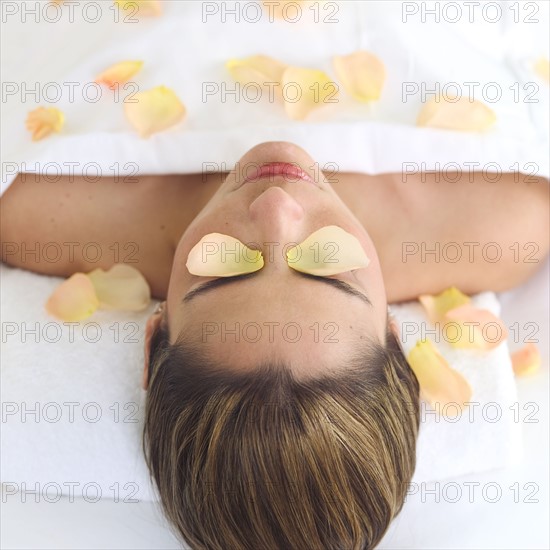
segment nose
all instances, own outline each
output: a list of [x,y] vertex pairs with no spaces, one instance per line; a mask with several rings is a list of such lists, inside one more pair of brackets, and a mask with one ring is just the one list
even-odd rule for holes
[[281,237],[300,221],[304,218],[304,209],[295,199],[280,187],[276,186],[272,186],[256,198],[250,205],[249,210],[251,219],[263,230],[264,230],[274,237]]

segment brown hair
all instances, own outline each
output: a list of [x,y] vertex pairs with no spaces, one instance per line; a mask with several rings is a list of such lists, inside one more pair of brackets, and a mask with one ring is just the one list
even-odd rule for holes
[[194,549],[225,550],[362,550],[374,548],[401,509],[416,464],[415,449],[419,423],[419,386],[392,333],[388,330],[386,346],[369,347],[353,358],[344,372],[329,374],[305,381],[296,380],[287,364],[263,364],[251,372],[237,373],[208,362],[200,353],[200,346],[187,344],[181,340],[170,346],[167,328],[161,328],[153,335],[143,445],[148,467],[157,487],[164,512],[179,534]]

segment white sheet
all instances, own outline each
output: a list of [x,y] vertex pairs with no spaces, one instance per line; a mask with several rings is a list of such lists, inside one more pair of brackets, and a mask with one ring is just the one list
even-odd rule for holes
[[[110,2],[103,2],[97,23],[85,22],[95,14],[76,8],[72,24],[67,9],[55,25],[42,18],[37,24],[30,14],[23,25],[21,11],[6,18],[9,48],[3,48],[2,63],[5,80],[12,83],[2,104],[4,159],[2,166],[2,191],[9,185],[17,171],[45,171],[54,174],[73,173],[101,174],[201,172],[204,161],[232,167],[244,152],[258,143],[275,139],[292,141],[306,148],[321,166],[335,162],[341,171],[400,172],[404,163],[416,163],[419,169],[452,170],[457,164],[462,170],[515,171],[535,172],[549,177],[548,84],[536,77],[531,65],[541,56],[547,56],[549,3],[537,2],[539,24],[526,23],[527,11],[522,10],[517,24],[511,2],[499,2],[503,16],[495,23],[478,16],[472,24],[465,16],[458,23],[434,23],[433,17],[408,16],[404,22],[402,2],[334,2],[338,13],[331,19],[329,10],[322,10],[319,24],[313,21],[315,11],[304,8],[302,19],[294,24],[283,21],[248,23],[242,16],[238,23],[231,15],[204,18],[202,2],[165,1],[163,17],[116,24]],[[294,65],[322,69],[335,79],[331,57],[364,48],[378,55],[387,68],[387,78],[380,101],[369,106],[353,102],[342,89],[338,103],[315,113],[305,122],[289,121],[281,107],[267,100],[248,104],[241,96],[203,96],[203,84],[236,89],[223,64],[231,58],[263,53]],[[129,59],[143,59],[145,68],[133,79],[141,91],[162,84],[172,88],[188,108],[188,117],[179,126],[145,140],[138,138],[123,115],[123,101],[135,88],[122,89],[118,100],[106,89],[95,104],[84,98],[95,99],[94,87],[85,87],[110,64]],[[483,135],[417,128],[413,126],[422,103],[420,92],[403,98],[404,84],[432,89],[455,81],[463,94],[488,103],[498,118],[494,129]],[[62,133],[32,144],[24,124],[27,112],[41,105],[58,107],[66,114],[66,127]],[[61,91],[58,101],[49,104],[46,98],[56,98],[56,83]],[[501,93],[501,99],[491,103],[492,93]],[[69,83],[75,83],[72,101]],[[433,9],[435,2],[426,2],[425,7]],[[534,103],[525,103],[529,92]],[[235,2],[223,2],[228,10]],[[26,91],[36,88],[37,96]]]

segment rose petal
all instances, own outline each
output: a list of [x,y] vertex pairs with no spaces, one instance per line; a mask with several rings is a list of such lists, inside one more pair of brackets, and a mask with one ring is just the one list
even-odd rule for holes
[[162,12],[161,2],[158,0],[114,0],[114,2],[119,8],[128,12],[128,17],[133,17],[134,15],[143,16],[159,16]]
[[501,320],[488,310],[476,308],[470,304],[466,304],[448,311],[444,316],[445,323],[456,323],[456,329],[448,326],[443,326],[446,336],[446,341],[455,348],[464,348],[490,350],[496,347],[507,338],[508,334],[507,328]]
[[417,121],[417,126],[464,131],[484,131],[494,124],[496,117],[495,113],[483,103],[476,100],[470,102],[469,98],[465,97],[460,97],[455,103],[452,95],[447,98],[440,97],[438,102],[435,97],[427,102],[420,111]]
[[300,244],[289,249],[286,254],[289,267],[297,271],[318,276],[327,276],[345,272],[368,266],[370,262],[363,247],[356,237],[337,226],[332,225],[324,227],[314,232]]
[[513,370],[516,376],[525,376],[534,374],[541,368],[541,358],[540,353],[536,345],[532,343],[529,343],[520,349],[512,353],[511,356]]
[[[287,66],[275,59],[265,55],[256,55],[241,59],[231,59],[226,62],[226,67],[235,81],[245,85],[252,82],[262,86],[269,82],[276,82],[280,84],[282,79],[283,74]],[[281,86],[274,86],[275,91]]]
[[200,276],[207,276],[230,277],[257,271],[264,266],[264,261],[260,251],[251,249],[236,238],[218,233],[212,233],[204,236],[190,251],[186,264],[188,271],[192,274]]
[[539,58],[534,66],[534,70],[537,75],[546,82],[550,82],[550,60],[547,58]]
[[30,112],[29,112],[26,121],[26,128],[32,132],[32,141],[39,141],[53,132],[60,132],[64,124],[65,117],[62,111],[52,107],[48,108],[40,107]]
[[383,63],[374,55],[366,51],[360,50],[345,56],[334,56],[333,61],[334,69],[339,80],[349,94],[357,100],[363,102],[378,100],[380,97],[385,78],[385,68]]
[[134,102],[124,102],[125,115],[137,131],[141,137],[148,137],[153,133],[165,130],[173,126],[182,120],[186,113],[185,107],[174,92],[174,91],[164,86],[159,86],[150,90],[138,93],[133,96]]
[[462,305],[470,303],[470,298],[462,293],[456,287],[452,287],[435,296],[429,295],[422,295],[418,298],[427,313],[429,319],[433,324],[444,319],[444,315],[449,311]]
[[433,406],[437,403],[442,407],[448,404],[456,404],[461,410],[465,407],[464,403],[469,402],[472,395],[471,387],[465,378],[455,370],[450,367],[447,362],[434,346],[430,340],[419,340],[409,353],[407,360],[418,380],[423,397]]
[[56,317],[65,321],[79,321],[87,318],[95,312],[99,305],[99,302],[95,292],[93,284],[87,276],[81,273],[76,273],[59,285],[50,296],[45,306],[48,313]]
[[92,283],[99,301],[101,308],[110,310],[114,309],[128,311],[140,311],[146,308],[149,304],[151,297],[150,289],[148,283],[139,271],[133,267],[126,264],[115,264],[112,268],[106,271],[100,268],[94,270],[87,275]]
[[282,76],[282,83],[284,94],[285,109],[289,117],[294,120],[303,120],[314,110],[325,105],[336,102],[338,86],[331,80],[327,74],[322,71],[311,69],[295,67],[287,67]]
[[95,82],[98,83],[107,85],[108,87],[112,87],[116,84],[122,84],[126,82],[139,71],[143,65],[143,61],[125,61],[116,64],[110,67],[97,76]]

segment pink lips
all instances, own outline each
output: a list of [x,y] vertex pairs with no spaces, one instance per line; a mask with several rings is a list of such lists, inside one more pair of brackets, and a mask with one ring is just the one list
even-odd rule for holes
[[310,175],[299,167],[293,164],[281,162],[273,162],[271,163],[267,163],[251,170],[251,173],[244,179],[243,184],[253,181],[257,181],[266,178],[273,178],[277,176],[281,176],[288,181],[302,180],[317,185]]

